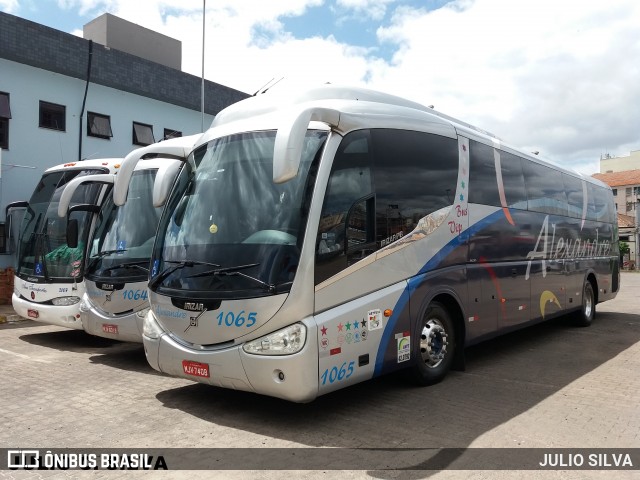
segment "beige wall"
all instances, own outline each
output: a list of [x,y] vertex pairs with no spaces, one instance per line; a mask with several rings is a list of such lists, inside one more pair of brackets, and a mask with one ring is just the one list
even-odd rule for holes
[[608,158],[604,158],[600,160],[600,173],[609,173],[629,170],[640,169],[640,150],[630,151],[630,155]]

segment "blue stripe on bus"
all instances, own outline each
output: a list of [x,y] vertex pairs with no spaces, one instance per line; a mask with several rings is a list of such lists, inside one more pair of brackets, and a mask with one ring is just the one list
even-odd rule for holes
[[399,299],[393,309],[393,313],[386,323],[383,334],[378,349],[373,377],[379,376],[382,372],[384,361],[384,357],[390,341],[395,337],[395,326],[400,315],[411,296],[411,292],[416,290],[421,283],[428,272],[435,270],[446,257],[467,240],[470,236],[475,234],[483,229],[499,220],[503,215],[502,210],[498,210],[477,222],[452,240],[441,249],[421,268],[417,274],[408,281],[406,286]]

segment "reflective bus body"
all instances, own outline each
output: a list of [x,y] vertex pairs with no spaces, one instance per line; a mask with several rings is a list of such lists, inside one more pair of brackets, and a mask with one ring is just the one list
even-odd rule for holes
[[187,158],[166,203],[152,255],[149,294],[151,308],[142,326],[147,361],[158,371],[222,387],[244,390],[301,402],[380,375],[406,369],[420,385],[440,381],[451,367],[462,366],[464,347],[496,335],[569,313],[583,326],[592,321],[597,303],[613,298],[620,287],[616,218],[611,190],[601,182],[560,168],[509,146],[481,130],[404,99],[367,90],[325,86],[283,103],[271,103],[268,94],[242,101],[221,112]]
[[[86,292],[80,305],[81,322],[85,331],[93,335],[125,341],[142,343],[142,322],[149,308],[147,285],[149,273],[148,265],[163,204],[156,198],[160,192],[154,190],[156,175],[160,171],[165,182],[164,186],[158,184],[157,190],[167,189],[171,185],[180,165],[178,160],[167,158],[154,158],[138,162],[128,184],[128,195],[124,204],[115,205],[112,193],[106,199],[98,215],[96,226],[91,237],[85,274]],[[189,152],[197,135],[164,141],[163,146],[174,144],[185,145]]]
[[[87,239],[93,227],[95,216],[94,210],[103,202],[113,183],[113,176],[122,160],[115,159],[88,160],[59,165],[46,170],[33,193],[22,222],[18,250],[18,261],[12,303],[15,310],[21,316],[46,323],[82,330],[79,310],[80,300],[85,291],[83,272],[85,262]],[[76,247],[70,248],[66,242],[67,218],[58,216],[58,208],[66,186],[89,178],[90,182],[84,182],[67,202],[76,210],[71,216],[78,224],[79,242]]]

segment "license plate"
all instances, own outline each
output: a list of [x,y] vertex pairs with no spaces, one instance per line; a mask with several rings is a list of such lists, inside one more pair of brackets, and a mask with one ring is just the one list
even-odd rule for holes
[[36,319],[39,318],[39,312],[36,310],[32,309],[28,309],[28,317]]
[[193,361],[183,360],[182,363],[184,373],[188,375],[196,376],[200,377],[209,378],[210,376],[209,369],[209,365],[202,363]]
[[104,333],[113,334],[118,334],[118,327],[117,325],[109,324],[102,324],[102,329]]

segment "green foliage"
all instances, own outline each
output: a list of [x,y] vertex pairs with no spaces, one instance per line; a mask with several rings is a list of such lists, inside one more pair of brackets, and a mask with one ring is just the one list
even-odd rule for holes
[[619,241],[619,251],[621,255],[629,254],[630,250],[629,244],[623,241]]

